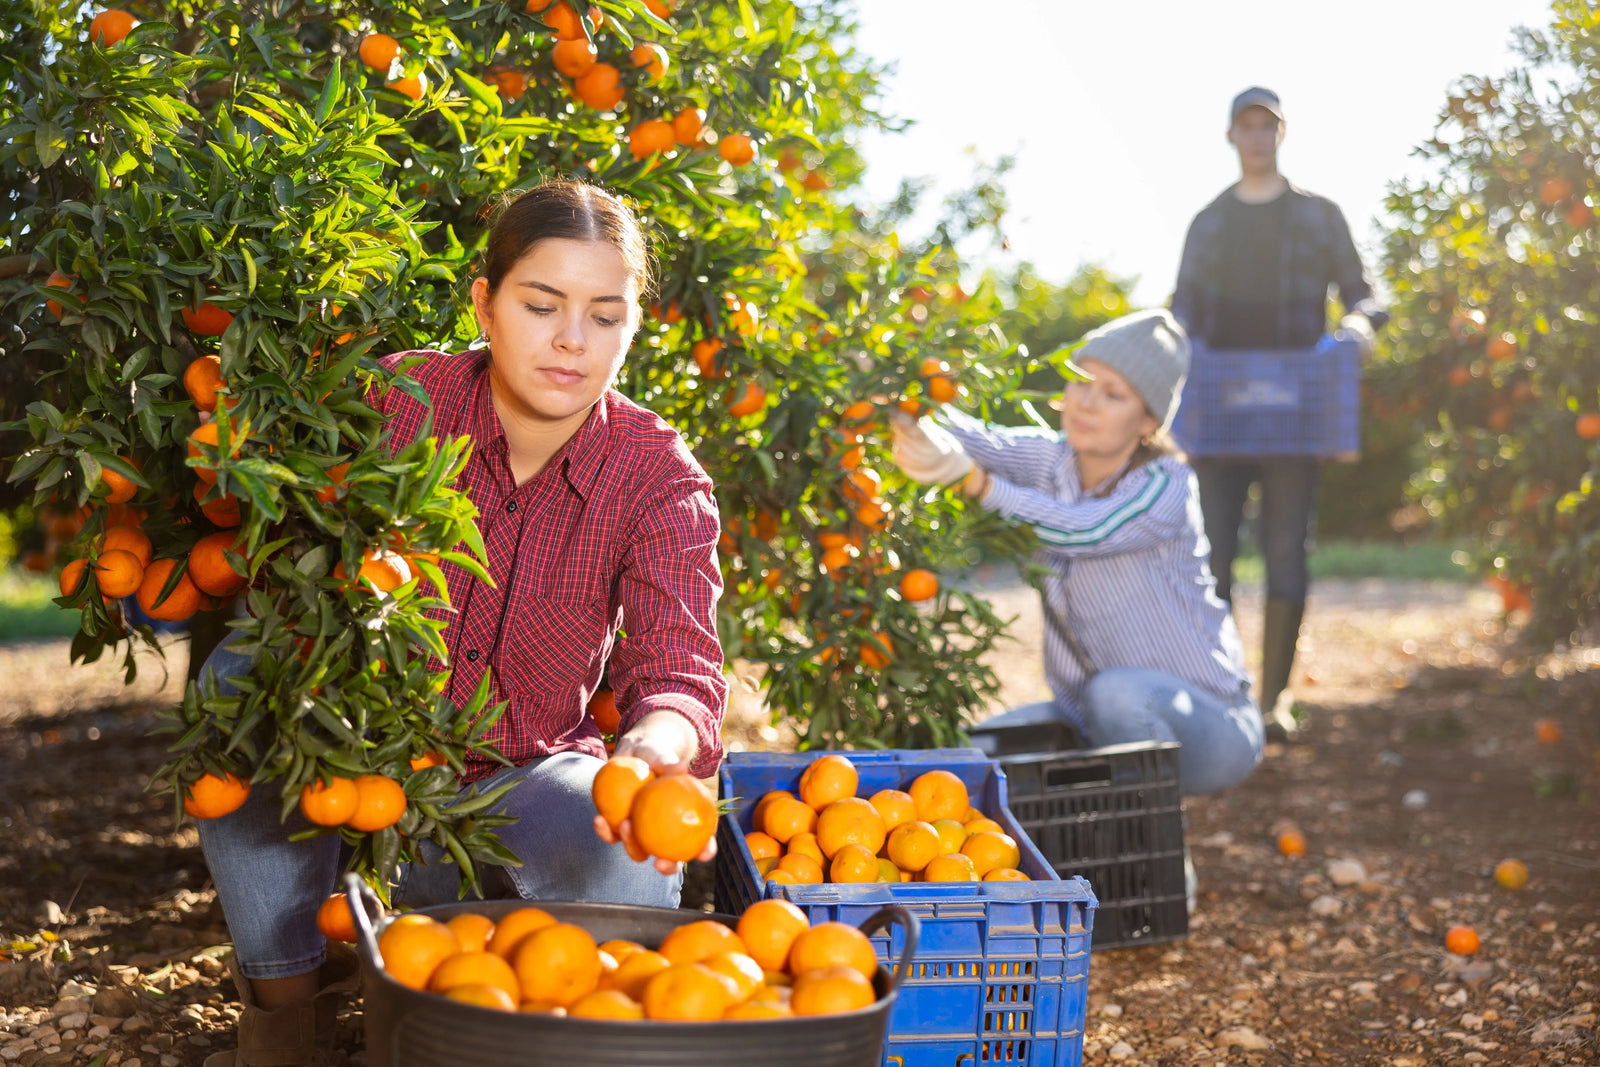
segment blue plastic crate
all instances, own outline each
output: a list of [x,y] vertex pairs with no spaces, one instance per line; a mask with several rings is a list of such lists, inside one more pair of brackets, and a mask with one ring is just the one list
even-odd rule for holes
[[[1018,843],[1029,882],[820,884],[796,885],[769,883],[761,876],[745,840],[755,803],[770,790],[797,791],[801,773],[819,754],[733,753],[719,772],[723,799],[738,797],[733,813],[719,821],[716,890],[717,910],[737,915],[760,898],[779,897],[793,901],[815,922],[838,920],[856,924],[885,902],[901,904],[917,915],[922,925],[920,947],[890,1019],[884,1064],[894,1067],[953,1067],[959,1063],[1070,1067],[1081,1065],[1096,895],[1082,877],[1062,879],[1025,834],[1007,806],[1006,777],[999,765],[974,748],[919,751],[845,752],[859,773],[858,795],[866,797],[882,789],[906,789],[917,776],[934,768],[953,772],[966,784],[975,806],[1002,825]],[[883,936],[873,939],[880,958],[890,959],[900,945]]]
[[1190,368],[1172,430],[1175,440],[1192,458],[1297,456],[1329,458],[1358,452],[1360,443],[1360,350],[1357,343],[1340,335],[1325,336],[1313,349],[1217,350],[1194,344]]

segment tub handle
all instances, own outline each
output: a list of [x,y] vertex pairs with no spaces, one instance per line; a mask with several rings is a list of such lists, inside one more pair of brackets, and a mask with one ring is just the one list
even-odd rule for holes
[[911,973],[911,963],[917,948],[920,931],[920,920],[902,905],[891,904],[884,906],[867,918],[860,926],[861,931],[869,936],[883,929],[892,923],[900,925],[903,931],[904,941],[900,958],[894,964],[891,971],[890,991],[896,990]]
[[[383,969],[383,961],[377,943],[375,924],[382,916],[384,911],[382,902],[371,888],[355,872],[347,872],[344,877],[345,893],[356,931],[358,941],[379,969]],[[366,906],[369,901],[374,908],[376,918],[370,917]]]

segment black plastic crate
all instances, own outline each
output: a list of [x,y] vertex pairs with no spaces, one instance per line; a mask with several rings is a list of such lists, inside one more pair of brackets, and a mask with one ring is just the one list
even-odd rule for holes
[[[1186,937],[1188,927],[1184,865],[1184,838],[1179,780],[1179,745],[1174,742],[1147,742],[1085,750],[998,755],[1010,787],[1010,808],[1018,822],[1062,878],[1080,874],[1090,882],[1099,901],[1093,932],[1094,950],[1168,942]],[[1000,753],[1009,746],[997,738]]]

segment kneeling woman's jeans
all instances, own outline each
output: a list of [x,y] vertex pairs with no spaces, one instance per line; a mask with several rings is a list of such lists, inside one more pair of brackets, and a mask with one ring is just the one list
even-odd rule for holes
[[[1145,741],[1179,741],[1181,789],[1185,795],[1209,794],[1235,784],[1247,776],[1262,759],[1263,727],[1260,711],[1245,690],[1228,702],[1173,676],[1145,668],[1121,667],[1100,671],[1085,685],[1081,698],[1082,729],[1089,744],[1094,747]],[[985,721],[984,726],[1022,725],[1053,716],[1071,722],[1073,717],[1056,702],[1024,706]]]
[[[316,910],[336,888],[342,862],[340,837],[331,835],[290,843],[289,835],[310,826],[297,810],[282,822],[276,783],[254,790],[244,805],[229,816],[199,822],[201,845],[231,933],[241,971],[249,980],[289,977],[316,970],[325,957],[325,942],[316,925]],[[662,876],[651,863],[630,860],[622,846],[605,844],[593,831],[592,782],[603,761],[586,754],[564,752],[501,771],[482,783],[484,790],[514,777],[522,782],[506,796],[499,810],[522,817],[497,831],[503,844],[525,861],[523,867],[481,867],[487,894],[528,899],[614,902],[675,909],[683,876]],[[402,865],[394,902],[413,908],[457,901],[460,869],[441,858],[439,846],[423,843],[424,862]],[[246,672],[249,660],[224,646],[215,651],[202,670],[214,672],[224,693],[237,691],[226,679]]]

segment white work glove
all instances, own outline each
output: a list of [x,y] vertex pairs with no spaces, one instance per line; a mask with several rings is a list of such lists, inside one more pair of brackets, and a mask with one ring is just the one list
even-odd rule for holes
[[892,457],[899,468],[911,479],[924,483],[947,485],[961,481],[974,469],[974,463],[954,436],[928,419],[913,419],[903,411],[893,411],[890,416],[893,436]]
[[1340,321],[1339,328],[1357,342],[1363,360],[1369,359],[1374,352],[1375,335],[1370,322],[1365,316],[1358,313],[1352,313],[1344,316]]

